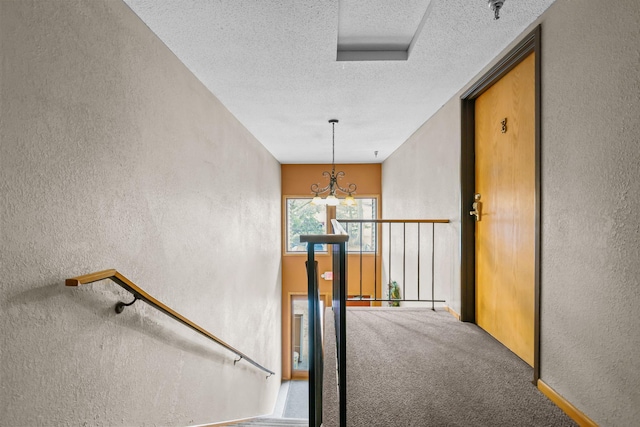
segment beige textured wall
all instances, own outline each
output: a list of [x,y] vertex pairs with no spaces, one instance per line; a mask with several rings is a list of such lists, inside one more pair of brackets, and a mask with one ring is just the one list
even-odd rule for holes
[[[382,171],[383,219],[449,219],[451,224],[435,224],[435,298],[447,300],[445,304],[460,314],[460,195],[460,175],[459,171],[460,147],[460,107],[454,102],[449,102],[418,130],[389,158],[383,164]],[[423,248],[422,255],[431,249],[431,228],[423,225],[421,229],[421,240],[426,239],[427,247]],[[421,288],[425,278],[429,284],[427,298],[431,291],[430,256],[426,265],[421,264],[421,278],[425,271],[429,270],[427,277],[421,279]],[[387,259],[383,256],[383,270],[387,270]],[[391,261],[397,266],[401,265],[401,250],[399,249],[400,262]],[[405,302],[405,306],[418,305]],[[392,230],[398,239],[400,234]],[[426,294],[421,290],[421,299]],[[395,281],[400,279],[394,275]]]
[[[0,424],[10,426],[63,425],[145,425],[182,426],[270,413],[277,395],[280,373],[280,165],[121,1],[4,1],[0,2],[0,35],[2,42],[0,180],[2,215],[0,221],[2,260],[0,267],[2,342]],[[114,302],[131,297],[110,281],[75,289],[63,287],[64,278],[114,267],[162,301],[278,373],[267,381],[263,372],[244,362],[233,365],[233,355],[139,301],[119,316],[113,312]]]
[[[638,142],[640,131],[640,3],[635,0],[604,2],[597,0],[558,0],[539,20],[542,26],[542,149],[541,378],[588,416],[602,426],[635,426],[640,416],[640,318],[637,314],[640,306],[640,153]],[[409,214],[431,215],[438,206],[451,206],[442,214],[457,213],[459,187],[460,95],[451,100],[383,164],[383,204],[386,216],[400,214],[405,207],[390,208],[404,197],[418,198],[405,206]],[[441,156],[441,150],[451,150],[450,156]],[[451,262],[458,268],[459,258],[452,257]]]
[[542,204],[542,275],[541,378],[602,426],[637,426],[640,416],[640,319],[638,315],[640,304],[640,129],[640,2],[633,0],[611,2],[559,0],[547,13],[543,22],[542,80],[543,84]]

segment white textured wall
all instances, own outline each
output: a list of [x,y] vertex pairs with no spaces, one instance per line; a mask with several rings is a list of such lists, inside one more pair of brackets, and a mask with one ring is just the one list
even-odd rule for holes
[[542,273],[541,378],[602,426],[637,426],[640,418],[640,219],[640,3],[636,0],[624,0],[613,2],[559,0],[547,13],[543,22],[542,87],[543,91],[542,198]]
[[[4,1],[0,2],[0,34],[2,42],[0,180],[2,207],[0,224],[2,258],[0,267],[2,344],[0,424],[10,426],[63,425],[146,425],[181,426],[270,413],[277,395],[280,373],[280,165],[121,1]],[[113,311],[114,302],[131,297],[110,281],[75,289],[64,287],[64,278],[114,267],[162,301],[278,373],[267,381],[263,372],[244,362],[233,365],[234,356],[141,302],[117,316]]]
[[[418,130],[382,164],[382,219],[449,219],[451,224],[435,224],[435,299],[446,299],[446,304],[460,314],[460,164],[460,112],[459,103],[449,102]],[[421,239],[427,239],[427,250],[431,250],[430,245],[431,233],[430,226],[422,225]],[[421,275],[428,269],[428,277],[421,277],[421,290],[425,279],[430,283],[430,257],[426,266],[421,263]],[[398,268],[402,268],[401,257],[398,262],[391,261]],[[384,272],[388,267],[386,257],[383,261]],[[392,235],[400,236],[392,228]],[[394,280],[398,280],[397,276],[392,273]],[[421,299],[426,295],[421,291]]]
[[[559,0],[538,20],[542,25],[542,148],[541,379],[602,426],[636,426],[640,416],[640,315],[640,219],[640,61],[640,2],[633,0],[606,2],[599,0]],[[460,103],[458,95],[451,100],[383,164],[383,196],[384,216],[423,216],[457,214],[459,195]],[[451,258],[457,269],[460,259]],[[403,197],[413,197],[415,201],[403,201]]]

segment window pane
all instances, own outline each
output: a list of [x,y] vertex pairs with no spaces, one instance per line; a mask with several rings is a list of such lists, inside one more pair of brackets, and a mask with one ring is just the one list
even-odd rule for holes
[[[307,252],[307,243],[300,243],[300,235],[326,234],[326,206],[316,205],[311,204],[311,198],[298,198],[294,199],[287,199],[287,252]],[[326,251],[326,245],[316,244],[315,251]]]
[[[376,248],[376,227],[374,223],[353,223],[349,224],[343,224],[349,233],[348,251],[355,252],[359,252],[362,243],[362,252],[375,252]],[[356,205],[352,206],[340,205],[336,207],[336,217],[338,220],[353,219],[377,219],[377,199],[373,198],[356,198]]]

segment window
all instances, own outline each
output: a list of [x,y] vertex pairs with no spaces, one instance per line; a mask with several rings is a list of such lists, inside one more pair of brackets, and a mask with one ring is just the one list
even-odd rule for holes
[[[326,223],[327,217],[326,210],[326,206],[311,204],[311,198],[287,198],[286,203],[287,231],[286,234],[286,252],[307,252],[307,243],[300,243],[300,235],[313,234],[326,234]],[[326,245],[317,243],[314,250],[327,252]]]
[[[376,251],[376,227],[375,223],[357,223],[343,224],[349,235],[348,252],[359,252],[362,244],[362,253],[370,252],[371,253]],[[377,219],[377,198],[356,198],[356,204],[352,206],[340,205],[336,207],[336,217],[337,221],[353,219],[373,220]]]

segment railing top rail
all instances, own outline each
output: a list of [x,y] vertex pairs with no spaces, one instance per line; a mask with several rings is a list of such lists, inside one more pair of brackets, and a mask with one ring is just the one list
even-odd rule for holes
[[344,228],[337,219],[333,218],[331,221],[334,233],[335,234],[337,234],[348,235],[348,234]]
[[243,359],[260,369],[270,374],[269,376],[275,375],[275,373],[256,362],[246,355],[220,339],[200,326],[183,316],[153,297],[114,269],[110,269],[72,278],[65,280],[65,286],[77,286],[94,282],[106,279],[110,279],[123,288],[133,294],[136,299],[142,300],[160,311],[208,338],[239,356],[241,361]]
[[334,244],[346,242],[349,240],[349,236],[342,234],[323,234],[319,235],[300,235],[300,242],[305,242],[317,244]]
[[344,223],[450,223],[450,219],[338,219],[339,222]]

